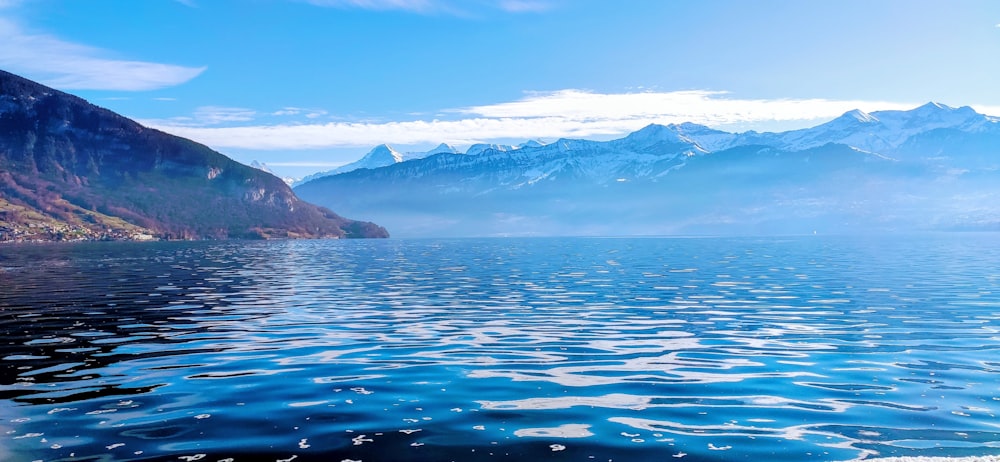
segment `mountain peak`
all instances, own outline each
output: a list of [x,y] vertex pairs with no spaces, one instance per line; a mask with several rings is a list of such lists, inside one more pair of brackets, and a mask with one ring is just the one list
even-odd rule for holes
[[969,106],[964,106],[957,108],[934,102],[929,102],[912,110],[902,112],[910,121],[910,123],[934,123],[943,126],[957,126],[975,122],[986,117],[977,112]]
[[249,165],[254,168],[265,172],[273,174],[273,172],[267,165],[256,160],[253,160]]
[[664,125],[655,123],[651,123],[640,129],[632,133],[637,134],[652,135],[661,134],[665,132],[676,133],[674,127],[678,126],[673,124],[669,125]]
[[926,111],[952,111],[956,109],[941,103],[931,101],[913,110],[916,111],[922,112]]
[[431,151],[438,152],[457,152],[456,147],[455,149],[452,145],[445,143],[441,143],[435,148]]
[[408,153],[408,155],[416,158],[421,157],[426,157],[431,155],[440,154],[458,154],[459,152],[455,147],[449,144],[445,143],[441,143],[436,147],[425,153]]
[[509,145],[480,143],[471,145],[467,150],[465,154],[471,156],[482,154],[487,151],[506,152],[514,150],[515,148]]
[[676,125],[666,126],[654,123],[646,126],[641,129],[630,134],[622,140],[643,146],[647,146],[660,143],[690,143],[690,140],[681,135]]
[[858,109],[854,109],[847,112],[840,117],[847,120],[853,120],[864,123],[871,123],[878,122],[878,118],[877,118],[870,114],[865,112]]
[[403,155],[387,144],[381,144],[376,146],[364,156],[362,160],[379,160],[391,163],[401,162],[403,159]]
[[924,117],[941,117],[951,115],[963,118],[968,118],[981,115],[972,108],[968,106],[954,107],[935,102],[929,102],[921,106],[910,111],[913,114]]

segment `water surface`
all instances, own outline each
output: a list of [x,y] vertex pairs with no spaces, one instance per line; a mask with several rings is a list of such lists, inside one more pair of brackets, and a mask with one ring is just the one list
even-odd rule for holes
[[29,245],[0,248],[0,460],[619,460],[845,460],[892,456],[956,456],[1000,454],[1000,286],[1000,238],[982,233],[901,238],[495,239]]

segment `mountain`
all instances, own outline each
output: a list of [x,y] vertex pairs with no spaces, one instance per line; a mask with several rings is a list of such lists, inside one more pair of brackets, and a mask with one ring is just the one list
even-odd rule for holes
[[445,143],[441,143],[440,145],[426,152],[408,152],[403,156],[405,160],[419,159],[439,154],[461,154],[455,147]]
[[[436,147],[428,151],[411,152],[401,153],[385,144],[380,145],[375,147],[359,160],[330,170],[313,174],[291,183],[294,187],[323,177],[341,174],[360,169],[373,169],[387,166],[402,162],[421,159],[441,154],[446,154],[450,155],[463,154],[454,147],[446,143],[442,143]],[[507,145],[487,144],[472,144],[464,154],[469,155],[477,155],[489,150],[510,151],[526,147],[538,147],[542,144],[533,140],[516,147]]]
[[938,103],[931,102],[909,111],[879,111],[869,114],[859,110],[852,110],[829,122],[810,128],[779,133],[758,134],[751,132],[735,139],[735,144],[761,143],[792,150],[806,149],[830,143],[846,144],[863,150],[891,157],[904,157],[909,153],[900,147],[912,137],[938,129],[956,129],[967,133],[995,129],[997,118],[979,114],[969,107],[954,108]]
[[328,171],[319,172],[305,177],[293,183],[293,187],[322,177],[334,175],[360,169],[372,169],[386,166],[403,161],[403,155],[386,144],[382,144],[375,147],[359,160],[336,168]]
[[[277,176],[267,164],[254,160],[249,165],[249,166],[270,174]],[[298,180],[294,178],[290,177],[281,177],[282,181],[291,186],[293,184]]]
[[346,219],[327,209],[300,200],[283,181],[270,174],[236,162],[200,144],[142,126],[126,118],[75,97],[0,70],[0,240],[122,239],[165,238],[177,239],[305,237],[386,237],[386,230],[374,224]]
[[400,236],[696,234],[777,234],[827,232],[875,232],[956,229],[1000,229],[1000,120],[970,110],[931,103],[909,111],[848,112],[829,122],[806,129],[775,133],[730,133],[695,124],[650,125],[619,139],[607,141],[561,139],[549,144],[519,148],[484,147],[475,155],[430,157],[369,170],[359,170],[298,185],[294,191],[305,199],[346,211],[371,210],[373,219],[390,224]]
[[508,145],[494,144],[478,143],[470,146],[466,151],[466,155],[473,156],[481,154],[487,151],[497,151],[506,152],[518,149],[520,148]]
[[404,155],[386,144],[382,144],[375,147],[359,160],[330,170],[309,175],[291,184],[295,186],[323,177],[344,173],[359,169],[372,169],[387,166],[404,161]]

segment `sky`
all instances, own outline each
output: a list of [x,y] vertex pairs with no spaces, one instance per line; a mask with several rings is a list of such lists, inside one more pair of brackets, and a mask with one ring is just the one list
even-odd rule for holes
[[855,108],[867,111],[913,108],[929,101],[1000,116],[1000,2],[993,0],[806,0],[231,0],[0,0],[0,68],[79,96],[152,127],[201,142],[241,162],[261,161],[281,176],[300,177],[357,160],[374,146],[386,142],[401,151],[426,151],[444,141],[461,149],[475,142],[518,144],[532,138],[546,143],[561,138],[615,139],[651,123],[694,122],[729,131],[774,131],[813,126]]

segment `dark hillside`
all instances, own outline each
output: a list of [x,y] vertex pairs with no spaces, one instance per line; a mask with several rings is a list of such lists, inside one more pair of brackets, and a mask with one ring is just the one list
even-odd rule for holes
[[33,236],[38,239],[83,238],[126,238],[137,234],[186,239],[214,238],[343,237],[387,237],[386,231],[377,225],[342,218],[330,210],[301,201],[279,178],[235,161],[203,145],[139,125],[133,121],[68,94],[41,85],[0,70],[0,200],[0,239]]

